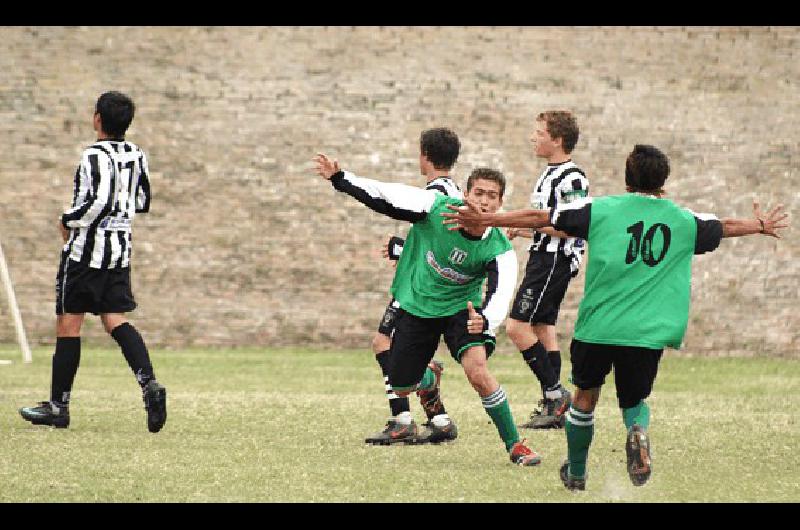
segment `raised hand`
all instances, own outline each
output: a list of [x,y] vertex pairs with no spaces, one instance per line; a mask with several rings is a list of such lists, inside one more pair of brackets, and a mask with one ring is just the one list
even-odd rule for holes
[[483,333],[484,329],[484,317],[475,310],[473,305],[471,301],[468,301],[467,304],[468,315],[467,328],[469,334],[479,334]]
[[788,214],[782,212],[783,208],[783,204],[780,204],[771,210],[765,215],[761,212],[759,203],[754,200],[753,203],[753,209],[755,217],[761,222],[762,228],[761,233],[776,238],[780,238],[780,237],[776,230],[786,228],[790,225],[784,221],[788,218]]
[[340,171],[340,168],[337,160],[332,160],[322,153],[318,153],[313,159],[316,165],[316,172],[321,176],[329,181],[334,174]]
[[476,207],[470,203],[466,203],[460,207],[453,204],[447,204],[447,208],[452,212],[445,212],[441,214],[445,219],[442,224],[449,225],[447,230],[458,230],[462,228],[469,230],[481,231],[486,229],[490,225],[486,220],[486,214],[484,214]]

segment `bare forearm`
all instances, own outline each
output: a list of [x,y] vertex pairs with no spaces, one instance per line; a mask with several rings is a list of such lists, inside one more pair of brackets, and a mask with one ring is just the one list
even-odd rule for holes
[[538,229],[542,227],[550,226],[549,210],[517,210],[506,212],[486,215],[486,220],[489,226],[516,228],[531,228]]
[[557,230],[549,225],[545,227],[539,227],[536,231],[547,235],[553,237],[564,238],[573,237],[568,234],[564,232]]
[[762,232],[763,224],[757,219],[721,219],[723,230],[722,238],[747,236],[748,235],[758,234]]

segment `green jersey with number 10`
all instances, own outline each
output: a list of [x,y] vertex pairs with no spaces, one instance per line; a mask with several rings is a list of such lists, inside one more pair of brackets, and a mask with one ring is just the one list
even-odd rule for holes
[[687,328],[690,299],[692,258],[695,250],[697,227],[694,215],[669,200],[629,193],[624,195],[595,198],[591,204],[591,217],[588,236],[589,246],[584,297],[580,304],[574,337],[584,342],[661,349],[667,346],[680,347]]

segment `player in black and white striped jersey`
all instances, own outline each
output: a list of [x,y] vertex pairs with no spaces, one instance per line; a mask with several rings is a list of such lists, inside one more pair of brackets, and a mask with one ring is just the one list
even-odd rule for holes
[[[457,159],[460,149],[460,142],[457,136],[452,130],[445,128],[433,128],[422,132],[420,138],[420,151],[419,162],[421,174],[426,177],[426,188],[456,198],[463,199],[463,192],[449,174]],[[388,434],[397,414],[409,414],[409,398],[397,396],[393,390],[388,375],[389,358],[392,337],[399,305],[393,298],[388,304],[372,342],[372,348],[383,374],[385,388],[391,411],[391,417],[384,430],[366,438],[364,442],[372,444],[389,444],[393,441]],[[452,440],[457,437],[457,429],[455,423],[448,416],[440,395],[440,389],[438,383],[432,390],[416,392],[427,417],[426,430],[414,438],[415,443],[435,443]],[[404,241],[401,237],[392,236],[382,248],[384,257],[395,262],[399,259]],[[440,377],[442,365],[434,360],[429,366]]]
[[[540,383],[542,394],[541,409],[534,411],[529,421],[519,427],[528,428],[550,428],[563,426],[565,413],[569,406],[569,393],[560,383],[561,358],[555,327],[560,307],[570,281],[578,272],[584,252],[584,241],[549,227],[533,231],[529,229],[509,229],[507,233],[510,239],[518,235],[532,237],[525,275],[513,304],[506,326],[507,333]],[[538,115],[532,140],[536,156],[547,160],[548,164],[538,179],[531,195],[531,204],[533,209],[548,209],[561,206],[588,195],[589,183],[584,173],[570,158],[578,139],[579,129],[575,118],[569,111],[544,111]]]
[[80,360],[80,333],[85,313],[99,314],[105,329],[119,345],[141,388],[147,414],[148,430],[158,433],[166,420],[166,390],[156,380],[149,354],[141,335],[123,314],[136,308],[130,282],[131,238],[132,223],[136,214],[150,211],[150,189],[146,156],[138,146],[125,140],[124,136],[134,116],[135,107],[130,97],[118,92],[106,92],[97,99],[92,125],[98,134],[97,142],[85,149],[75,175],[72,206],[61,217],[59,225],[64,243],[56,284],[57,339],[53,357],[51,393],[50,399],[36,406],[19,409],[22,417],[33,423],[64,428],[70,424],[69,405],[71,390]]

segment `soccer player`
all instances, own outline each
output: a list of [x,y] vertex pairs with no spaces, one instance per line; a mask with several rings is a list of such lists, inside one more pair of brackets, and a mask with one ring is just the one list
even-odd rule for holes
[[[362,178],[340,170],[337,162],[320,153],[315,158],[317,173],[332,182],[334,188],[353,197],[378,213],[412,223],[390,291],[399,304],[391,346],[389,378],[397,395],[435,388],[436,374],[428,367],[442,335],[454,359],[461,364],[470,383],[480,396],[485,409],[497,428],[512,462],[531,467],[542,460],[520,440],[504,390],[487,368],[487,357],[493,352],[495,344],[494,331],[506,316],[517,277],[517,261],[512,246],[499,229],[450,231],[441,223],[439,216],[448,204],[461,205],[465,201],[405,185]],[[506,183],[503,174],[493,170],[480,168],[472,172],[467,181],[466,201],[483,211],[494,212],[501,206]],[[415,429],[409,412],[404,411],[396,416],[396,424],[390,435],[396,438],[413,436]],[[483,280],[488,279],[486,295],[481,304]]]
[[131,232],[135,214],[149,212],[150,192],[147,161],[144,151],[124,138],[135,112],[134,102],[126,95],[118,92],[107,92],[98,97],[93,116],[93,125],[98,141],[84,150],[75,175],[72,207],[61,216],[58,224],[64,243],[56,284],[57,339],[52,362],[51,400],[42,402],[38,406],[21,408],[20,413],[24,419],[34,424],[67,428],[70,422],[69,403],[74,379],[79,365],[81,349],[80,331],[86,311],[100,315],[104,328],[119,345],[141,388],[147,416],[148,431],[155,433],[161,430],[166,420],[166,389],[157,382],[145,343],[136,329],[123,315],[137,307],[130,284]]
[[696,214],[664,198],[664,185],[670,170],[668,158],[656,147],[637,144],[626,160],[625,175],[627,194],[595,198],[587,198],[550,210],[524,210],[499,214],[486,213],[470,207],[446,216],[453,229],[466,226],[476,229],[488,226],[533,227],[551,226],[575,237],[585,238],[590,244],[584,295],[580,305],[571,348],[572,376],[577,389],[568,413],[566,427],[568,458],[559,471],[566,489],[585,490],[588,454],[594,431],[594,410],[606,375],[614,368],[617,399],[627,431],[626,443],[627,469],[633,485],[641,486],[650,478],[652,467],[649,436],[650,411],[645,399],[650,395],[664,347],[680,347],[687,327],[690,299],[692,255],[715,251],[722,238],[761,234],[779,238],[777,231],[788,226],[781,204],[764,215],[754,202],[754,219],[719,219],[709,214]]
[[[399,396],[393,391],[388,374],[389,358],[391,341],[398,304],[393,298],[387,306],[372,342],[372,348],[383,375],[386,392],[391,412],[391,416],[383,431],[365,438],[365,443],[386,445],[399,442],[406,443],[438,443],[455,440],[457,436],[457,427],[449,417],[440,396],[439,383],[443,365],[437,361],[431,361],[430,368],[437,374],[436,385],[430,390],[419,390],[417,393],[428,420],[425,424],[426,430],[411,438],[392,438],[391,433],[395,428],[397,414],[410,410],[408,398]],[[445,128],[433,128],[421,132],[419,162],[420,172],[426,179],[426,188],[459,199],[464,198],[461,190],[451,177],[450,172],[457,159],[460,149],[460,142],[457,136],[452,130]],[[388,240],[383,253],[390,260],[398,261],[404,243],[403,239],[395,236]]]
[[[571,279],[578,273],[584,250],[583,240],[549,227],[534,229],[509,228],[507,234],[511,240],[518,235],[532,238],[525,275],[516,295],[506,326],[508,335],[539,382],[542,394],[538,409],[531,414],[529,421],[519,427],[538,429],[564,427],[565,415],[570,403],[570,394],[560,383],[561,355],[555,327],[560,307]],[[532,209],[547,209],[560,207],[588,194],[589,183],[584,173],[571,159],[571,154],[578,140],[579,130],[575,117],[568,111],[550,110],[537,115],[535,130],[531,138],[536,156],[547,160],[547,166],[537,180],[530,197]]]

